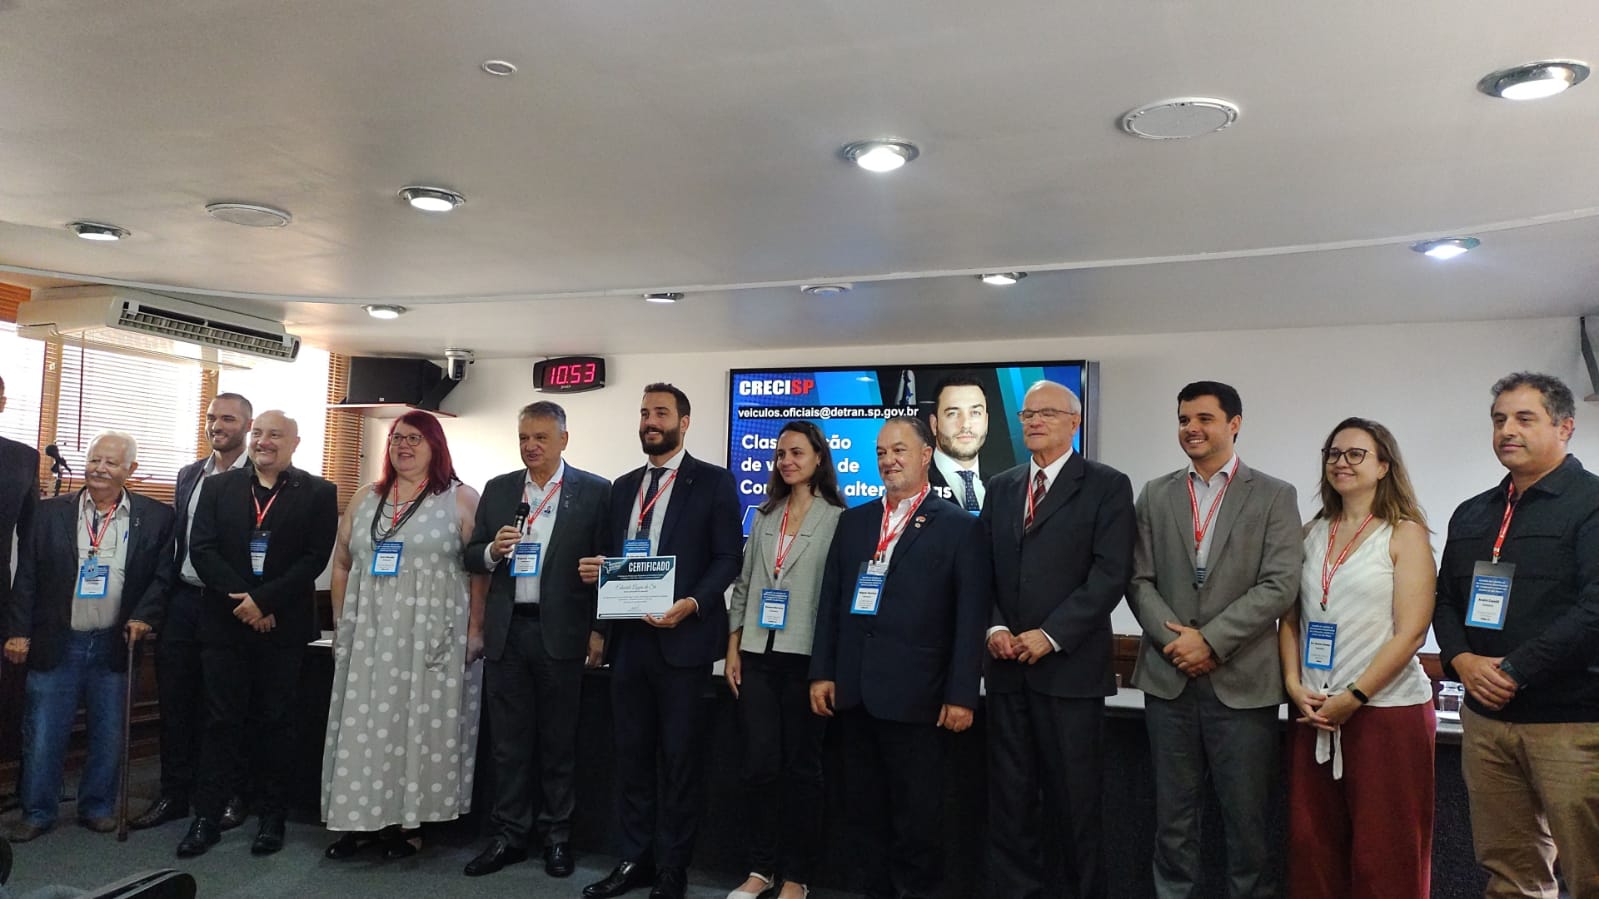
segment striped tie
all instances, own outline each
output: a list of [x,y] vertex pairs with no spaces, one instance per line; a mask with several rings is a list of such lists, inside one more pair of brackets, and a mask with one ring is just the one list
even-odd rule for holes
[[635,536],[636,539],[648,539],[654,513],[653,502],[657,495],[661,477],[666,469],[662,467],[652,467],[649,471],[651,480],[645,496],[641,504],[642,511]]
[[1047,483],[1045,474],[1043,470],[1039,470],[1034,479],[1031,500],[1027,507],[1024,519],[1024,530],[1031,528],[1035,517],[1035,509],[1043,503],[1047,490]]
[[981,510],[975,493],[974,482],[974,472],[967,470],[961,470],[958,472],[964,483],[964,493],[963,508],[968,512],[975,513]]

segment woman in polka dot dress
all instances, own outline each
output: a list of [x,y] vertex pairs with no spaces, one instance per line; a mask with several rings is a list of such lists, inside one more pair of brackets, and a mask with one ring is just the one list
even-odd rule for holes
[[461,550],[471,531],[479,495],[456,478],[443,431],[431,414],[413,411],[397,419],[389,431],[383,477],[360,491],[343,516],[333,565],[334,675],[323,761],[322,816],[329,830],[341,835],[324,852],[331,859],[349,858],[373,842],[391,859],[411,856],[421,847],[421,824],[452,820],[470,810],[482,670],[468,646],[470,594],[488,586],[470,578],[461,563]]

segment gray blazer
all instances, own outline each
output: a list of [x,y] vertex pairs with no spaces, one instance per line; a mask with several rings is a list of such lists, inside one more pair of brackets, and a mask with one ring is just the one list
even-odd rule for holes
[[[813,501],[786,555],[781,588],[790,591],[786,627],[776,631],[772,647],[775,652],[811,655],[818,599],[827,556],[842,510],[817,496]],[[741,651],[759,653],[765,651],[767,629],[760,627],[760,590],[773,587],[774,543],[781,525],[782,511],[774,510],[773,514],[757,513],[745,549],[742,570],[733,587],[728,609],[730,627],[735,630],[742,629]]]
[[1159,699],[1177,699],[1189,681],[1160,651],[1177,635],[1165,627],[1167,620],[1198,628],[1217,657],[1220,666],[1208,676],[1221,703],[1233,708],[1260,708],[1285,701],[1276,636],[1276,621],[1296,602],[1303,559],[1300,518],[1294,486],[1251,468],[1241,462],[1216,518],[1205,585],[1196,588],[1191,500],[1186,485],[1187,467],[1146,483],[1136,503],[1138,534],[1128,600],[1143,629],[1132,685]]

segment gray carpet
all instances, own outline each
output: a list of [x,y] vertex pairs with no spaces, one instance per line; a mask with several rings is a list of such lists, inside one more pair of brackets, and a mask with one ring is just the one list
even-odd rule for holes
[[[15,867],[8,888],[19,895],[44,885],[61,884],[86,889],[108,883],[138,871],[170,867],[193,873],[203,899],[218,897],[423,897],[514,896],[523,899],[577,899],[583,886],[606,875],[615,858],[579,855],[576,874],[563,880],[547,877],[538,858],[477,879],[462,876],[461,869],[483,846],[478,840],[447,829],[413,858],[390,862],[371,854],[336,862],[325,859],[321,853],[332,837],[318,825],[290,822],[283,852],[259,859],[248,852],[256,827],[254,819],[224,835],[220,844],[198,859],[177,860],[173,851],[186,830],[187,822],[172,822],[157,829],[132,832],[127,843],[117,844],[114,834],[96,834],[76,825],[74,804],[63,803],[55,830],[33,841],[15,846]],[[691,872],[688,899],[723,899],[736,884],[723,875]],[[137,813],[155,792],[155,764],[135,764],[130,805]],[[846,894],[817,890],[811,894],[818,899],[836,899]],[[13,811],[0,822],[6,828],[19,817]],[[637,890],[627,895],[643,899],[649,890]]]

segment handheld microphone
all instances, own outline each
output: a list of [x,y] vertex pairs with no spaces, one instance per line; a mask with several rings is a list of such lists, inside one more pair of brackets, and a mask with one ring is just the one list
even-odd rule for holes
[[50,444],[45,449],[46,455],[54,461],[51,471],[59,470],[64,471],[70,474],[72,470],[66,461],[62,457],[56,444]]
[[524,501],[517,506],[512,524],[518,531],[521,531],[531,511],[530,505]]

